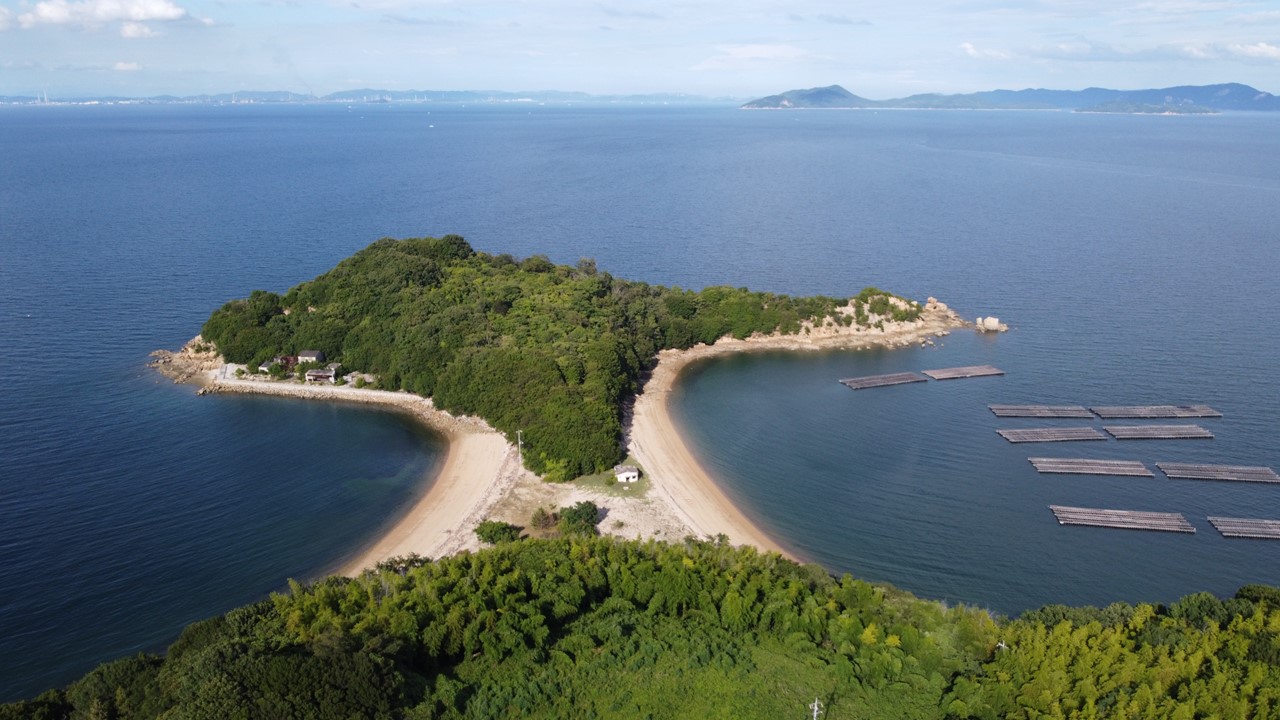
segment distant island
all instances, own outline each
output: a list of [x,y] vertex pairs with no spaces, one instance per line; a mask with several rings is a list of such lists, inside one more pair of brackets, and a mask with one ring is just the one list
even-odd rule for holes
[[1117,113],[1169,114],[1206,113],[1226,111],[1280,111],[1280,97],[1242,84],[1232,83],[1202,86],[1187,86],[1123,91],[1101,88],[1089,88],[1077,91],[1040,89],[1000,90],[948,95],[931,93],[886,100],[871,100],[854,94],[839,85],[794,90],[753,100],[742,105],[741,109],[977,109],[1064,110]]
[[161,95],[144,97],[96,96],[0,95],[0,105],[270,105],[293,104],[381,105],[400,104],[479,105],[570,105],[579,104],[622,106],[738,106],[743,109],[1012,109],[1157,114],[1197,114],[1226,111],[1280,111],[1280,97],[1240,83],[1121,91],[1092,87],[1080,91],[1036,89],[986,91],[966,94],[919,94],[897,99],[873,100],[855,95],[839,85],[792,90],[742,103],[742,97],[692,95],[683,93],[599,94],[569,91],[425,90],[352,89],[321,95],[281,91],[249,91],[188,95]]
[[0,95],[0,105],[196,105],[325,104],[369,105],[402,104],[557,104],[674,105],[738,104],[742,98],[700,96],[680,93],[624,94],[595,95],[583,92],[555,91],[513,91],[395,90],[365,88],[340,91],[323,95],[304,94],[287,91],[247,91],[179,96],[165,95],[142,97],[114,96],[80,96],[58,97],[23,95]]

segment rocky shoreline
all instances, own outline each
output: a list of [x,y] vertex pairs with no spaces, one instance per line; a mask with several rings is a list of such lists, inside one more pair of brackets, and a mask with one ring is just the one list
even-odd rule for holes
[[173,380],[174,384],[189,383],[205,384],[223,364],[223,359],[212,345],[204,341],[201,335],[197,335],[185,344],[177,351],[157,350],[150,353],[151,360],[146,365]]

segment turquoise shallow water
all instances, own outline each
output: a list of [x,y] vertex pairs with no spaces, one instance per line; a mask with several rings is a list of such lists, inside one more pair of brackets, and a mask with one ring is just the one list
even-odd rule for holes
[[[169,643],[179,627],[331,568],[417,497],[439,454],[437,442],[394,416],[364,409],[264,398],[195,396],[143,369],[148,351],[184,343],[218,304],[256,288],[280,291],[320,273],[378,237],[460,233],[482,250],[572,262],[587,256],[618,276],[689,287],[724,284],[788,293],[846,295],[872,283],[918,299],[935,294],[968,315],[997,314],[1014,327],[1000,338],[955,334],[935,349],[730,358],[699,367],[676,392],[678,412],[702,458],[755,519],[814,561],[938,597],[1013,612],[1038,603],[1157,599],[1205,588],[1224,593],[1243,581],[1280,582],[1276,544],[1221,540],[1203,521],[1207,513],[1280,516],[1275,488],[1206,483],[1040,477],[1030,472],[1025,450],[999,441],[987,403],[1209,403],[1225,412],[1210,443],[1098,444],[1097,456],[1280,465],[1275,434],[1280,395],[1273,380],[1280,215],[1280,118],[1264,115],[1166,118],[1038,113],[748,113],[727,109],[506,108],[391,106],[0,108],[0,406],[0,701],[69,681],[99,661]],[[1046,514],[1048,503],[1121,505],[1186,512],[1200,531],[1194,538],[1060,528]],[[834,382],[841,376],[975,363],[1003,366],[1006,377],[852,392]]]

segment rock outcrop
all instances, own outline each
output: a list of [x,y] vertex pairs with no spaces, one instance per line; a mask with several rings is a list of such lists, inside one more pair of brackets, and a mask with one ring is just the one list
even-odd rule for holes
[[222,366],[223,360],[212,343],[205,342],[198,334],[178,351],[158,350],[151,353],[152,360],[148,365],[178,383],[203,380],[211,372]]
[[977,317],[975,324],[976,329],[982,332],[1004,332],[1009,329],[1007,324],[1002,324],[996,316],[984,317]]

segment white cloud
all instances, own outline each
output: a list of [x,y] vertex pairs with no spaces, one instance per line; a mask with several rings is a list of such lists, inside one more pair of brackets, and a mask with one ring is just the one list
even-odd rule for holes
[[695,65],[692,70],[738,70],[756,66],[763,63],[788,63],[816,59],[813,55],[795,46],[783,44],[744,44],[740,45],[722,45],[716,47],[717,54]]
[[155,35],[154,31],[148,26],[142,23],[134,22],[124,22],[121,26],[121,36],[130,39],[151,37]]
[[147,21],[171,21],[188,17],[187,11],[168,0],[80,0],[72,3],[67,0],[43,0],[32,5],[28,11],[18,15],[18,23],[24,28],[31,28],[40,25],[74,25],[90,27],[116,22],[122,22],[135,24]]
[[1280,61],[1280,47],[1263,42],[1246,45],[1233,44],[1226,47],[1227,52],[1234,56],[1255,59],[1259,59]]
[[8,30],[11,26],[11,11],[6,7],[0,6],[0,31]]
[[141,69],[141,65],[135,62],[121,62],[114,63],[113,70],[121,72],[133,72]]
[[1012,59],[1012,55],[1008,53],[1000,51],[987,49],[980,49],[976,47],[971,43],[965,42],[959,46],[970,58],[989,60],[1007,60]]

